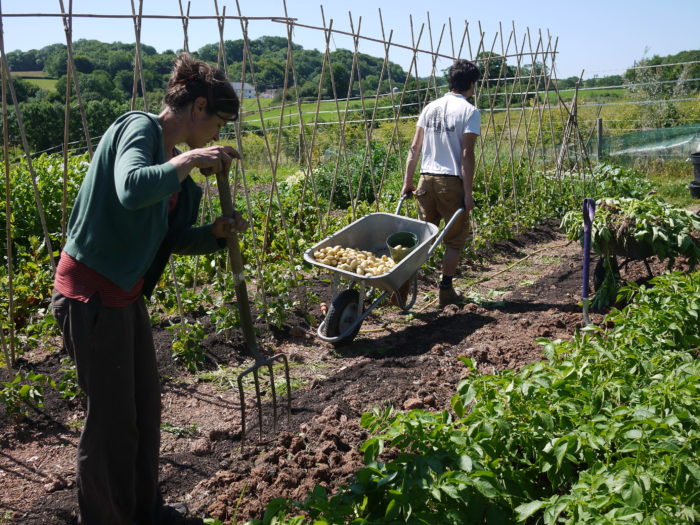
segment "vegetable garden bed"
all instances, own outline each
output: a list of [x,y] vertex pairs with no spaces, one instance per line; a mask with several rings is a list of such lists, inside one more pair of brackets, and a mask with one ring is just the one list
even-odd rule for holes
[[[174,365],[170,351],[171,333],[156,326],[159,363],[164,380],[163,399],[164,415],[161,475],[164,496],[170,500],[188,499],[191,509],[219,519],[242,521],[260,516],[266,502],[280,496],[301,500],[317,483],[332,492],[364,465],[359,445],[370,436],[359,424],[359,415],[372,408],[425,409],[429,415],[448,408],[459,381],[470,374],[457,357],[471,357],[476,365],[475,373],[488,375],[509,369],[516,370],[543,357],[537,337],[569,339],[581,325],[581,314],[576,304],[579,299],[581,258],[578,245],[566,243],[562,235],[552,228],[540,228],[513,241],[500,243],[484,256],[489,263],[480,268],[462,265],[463,282],[485,279],[469,291],[472,301],[463,307],[436,308],[430,291],[434,283],[419,282],[421,293],[415,315],[405,316],[390,308],[369,320],[353,345],[343,353],[336,353],[310,338],[309,323],[298,316],[288,332],[269,342],[289,354],[297,382],[292,425],[279,435],[267,434],[268,444],[243,447],[237,436],[237,392],[227,384],[234,368],[246,364],[242,341],[236,338],[231,345],[222,336],[210,335],[205,341],[207,352],[221,364],[219,369],[211,367],[195,376]],[[3,415],[0,426],[2,505],[7,521],[31,524],[64,524],[75,523],[74,452],[83,411],[80,401],[69,403],[47,396],[45,408],[18,425]],[[60,378],[60,356],[36,350],[28,354],[22,366]],[[528,255],[532,256],[513,268],[491,279],[487,278]],[[640,277],[646,273],[642,265],[630,267]],[[390,451],[380,457],[386,461],[396,458]],[[661,270],[665,265],[656,261],[655,268]]]

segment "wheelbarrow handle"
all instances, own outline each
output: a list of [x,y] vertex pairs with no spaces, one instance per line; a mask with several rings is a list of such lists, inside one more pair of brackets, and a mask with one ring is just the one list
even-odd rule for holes
[[432,245],[428,251],[428,258],[432,255],[435,250],[446,234],[451,228],[454,224],[459,218],[461,214],[465,212],[465,208],[461,207],[456,211],[447,223],[442,231]]
[[404,202],[407,198],[411,198],[413,195],[413,191],[409,191],[401,196],[397,205],[397,207],[395,213],[397,215],[399,214],[402,206]]
[[[227,244],[229,256],[234,275],[235,289],[242,328],[248,349],[253,355],[256,361],[260,360],[261,356],[258,350],[244,275],[243,262],[237,232],[231,232],[227,237]],[[226,173],[217,173],[216,177],[219,196],[223,215],[232,218],[234,210],[228,178]]]

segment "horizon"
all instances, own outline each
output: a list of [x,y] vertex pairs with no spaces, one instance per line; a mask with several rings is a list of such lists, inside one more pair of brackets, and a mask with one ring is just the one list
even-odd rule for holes
[[[468,17],[445,5],[435,5],[426,13],[425,4],[412,0],[401,2],[405,12],[382,8],[380,19],[377,3],[360,0],[353,2],[354,11],[350,13],[339,2],[313,8],[301,0],[291,0],[276,7],[249,0],[239,0],[242,15],[248,18],[249,39],[253,40],[261,36],[287,36],[287,24],[278,21],[258,20],[253,17],[283,17],[296,18],[292,39],[306,50],[325,51],[325,40],[322,30],[299,26],[319,28],[331,25],[338,31],[359,32],[363,37],[384,40],[392,39],[393,44],[410,47],[423,28],[420,49],[451,55],[454,47],[456,55],[471,59],[469,47],[478,45],[473,41],[480,30],[485,33],[484,47],[500,55],[503,49],[513,50],[507,39],[514,24],[519,45],[524,42],[525,28],[530,29],[533,48],[540,32],[546,43],[549,34],[557,47],[555,74],[561,79],[582,75],[585,79],[621,74],[641,59],[655,55],[664,56],[698,48],[692,13],[700,15],[700,2],[675,0],[675,9],[665,8],[652,1],[606,3],[599,0],[591,0],[584,9],[577,5],[575,13],[562,13],[562,3],[551,0],[539,0],[534,6],[511,2],[495,6],[482,3],[470,8]],[[112,42],[135,43],[135,36],[130,2],[95,4],[86,0],[74,0],[73,14],[120,15],[119,19],[77,17],[73,19],[73,42],[82,39]],[[6,17],[2,19],[5,50],[9,52],[18,50],[27,51],[66,41],[61,17]],[[145,18],[142,23],[140,43],[153,47],[160,53],[169,49],[175,51],[184,48],[184,36],[179,3],[174,0],[144,0],[143,15],[178,17],[166,19]],[[217,20],[195,18],[216,15],[213,3],[193,2],[190,6],[190,19],[188,25],[189,49],[195,51],[206,45],[219,43]],[[26,0],[2,11],[6,14],[59,14],[59,6],[48,9],[41,0]],[[412,55],[409,50],[392,46],[389,59],[407,71]],[[240,20],[227,18],[224,27],[224,40],[237,40],[243,37]],[[359,48],[361,53],[384,57],[384,46],[377,42],[362,39]],[[337,33],[330,39],[330,49],[355,49],[352,37]],[[432,70],[430,56],[419,56],[418,71],[420,77],[429,76]],[[236,7],[220,2],[219,13],[229,17],[238,15]],[[437,58],[436,75],[450,64],[449,59]],[[678,28],[673,31],[657,31],[670,19]],[[466,23],[469,29],[462,53],[458,52]],[[688,16],[673,16],[679,8],[685,10]],[[496,18],[504,13],[510,15],[500,22]],[[497,34],[502,26],[504,35],[502,42]],[[187,12],[187,2],[183,2],[183,10]],[[629,4],[634,10],[629,12],[625,4]]]

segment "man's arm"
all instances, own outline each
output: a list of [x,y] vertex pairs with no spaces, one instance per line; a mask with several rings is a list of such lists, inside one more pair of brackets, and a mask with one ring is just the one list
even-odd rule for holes
[[409,192],[412,192],[416,189],[414,184],[415,172],[420,154],[422,150],[424,131],[423,127],[417,127],[412,143],[408,151],[406,162],[406,168],[403,187],[401,194],[404,195]]
[[475,146],[478,135],[473,133],[464,133],[462,142],[461,159],[464,193],[464,204],[467,212],[474,208],[473,193],[473,180],[475,169]]

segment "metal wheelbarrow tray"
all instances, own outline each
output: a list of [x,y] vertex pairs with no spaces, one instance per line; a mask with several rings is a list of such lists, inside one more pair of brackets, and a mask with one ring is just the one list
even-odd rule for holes
[[[407,312],[415,303],[417,290],[417,272],[432,254],[444,235],[463,211],[462,209],[457,211],[442,231],[434,224],[397,214],[403,202],[399,202],[396,214],[378,212],[366,215],[306,250],[303,257],[306,262],[330,272],[332,277],[332,292],[333,298],[328,314],[317,330],[317,334],[320,339],[338,346],[351,342],[357,334],[364,318],[390,294],[397,293],[407,281],[411,281],[412,297],[405,305],[399,306]],[[322,248],[337,245],[372,252],[375,256],[390,255],[386,242],[387,236],[400,231],[414,233],[418,239],[416,247],[386,273],[376,276],[366,276],[321,263],[314,258],[313,253]],[[367,309],[363,309],[366,287],[382,291]],[[341,278],[350,282],[350,287],[336,295]]]

